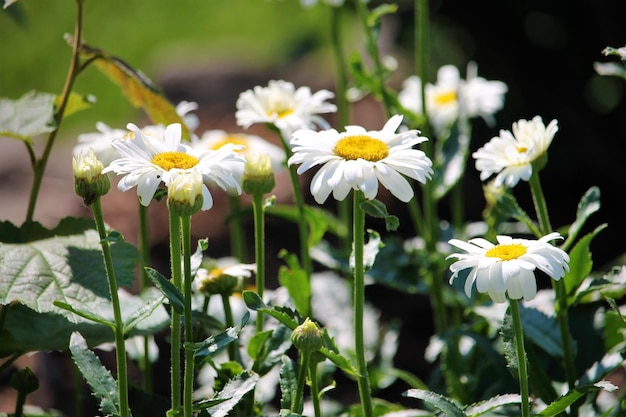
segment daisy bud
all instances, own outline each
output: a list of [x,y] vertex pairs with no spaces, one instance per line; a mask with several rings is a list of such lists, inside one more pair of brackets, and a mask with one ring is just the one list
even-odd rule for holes
[[110,181],[107,175],[102,173],[104,167],[102,162],[98,160],[92,148],[90,148],[88,154],[84,156],[82,152],[73,157],[72,163],[75,187],[75,191],[77,195],[83,198],[85,205],[89,206],[95,202],[97,198],[104,195],[109,191],[110,185]]
[[169,210],[175,214],[181,216],[190,216],[198,211],[202,208],[203,202],[202,187],[203,183],[201,174],[193,169],[179,174],[174,178],[168,186],[168,198],[167,202]]
[[238,285],[239,277],[225,273],[225,268],[215,268],[209,271],[206,269],[202,268],[198,270],[196,277],[197,287],[200,292],[211,294],[230,295]]
[[291,336],[291,340],[298,350],[309,353],[318,351],[323,345],[323,332],[316,323],[315,323],[308,318],[303,323],[294,329]]
[[11,378],[10,382],[10,386],[19,392],[24,394],[28,394],[36,391],[39,387],[39,381],[37,377],[32,370],[28,367],[24,367],[15,373]]
[[271,192],[275,185],[274,173],[273,173],[271,160],[269,155],[264,153],[256,153],[248,152],[246,155],[246,163],[244,168],[243,181],[243,190],[248,194],[265,194]]

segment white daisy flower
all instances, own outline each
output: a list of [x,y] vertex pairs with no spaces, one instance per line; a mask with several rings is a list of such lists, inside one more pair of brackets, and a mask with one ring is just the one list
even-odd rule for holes
[[374,199],[378,192],[378,181],[395,196],[403,202],[408,202],[413,196],[413,189],[403,175],[424,183],[432,174],[432,161],[421,151],[411,147],[428,139],[420,136],[416,129],[395,133],[402,121],[402,116],[394,115],[380,131],[369,131],[359,126],[347,126],[345,132],[339,133],[333,129],[317,132],[310,130],[299,130],[295,132],[291,141],[293,156],[289,159],[288,164],[301,164],[297,171],[299,175],[317,165],[322,165],[311,182],[310,190],[316,201],[320,204],[324,203],[332,191],[335,200],[343,200],[351,189],[360,190],[364,193],[366,199]]
[[[116,150],[112,146],[113,141],[119,139],[124,139],[129,140],[134,138],[134,134],[123,129],[118,129],[112,128],[102,122],[97,122],[96,125],[97,132],[92,132],[79,135],[77,139],[78,143],[73,150],[74,157],[81,152],[88,152],[89,148],[93,148],[98,159],[103,162],[104,166],[108,166],[112,161],[120,157]],[[190,114],[190,112],[198,108],[197,103],[193,102],[182,101],[176,107],[176,113],[183,118],[187,127],[192,131],[198,126],[198,119],[196,115]],[[162,137],[165,131],[165,126],[161,124],[145,126],[141,129],[144,135],[156,137]]]
[[142,205],[147,206],[162,181],[167,187],[175,177],[182,171],[197,170],[202,176],[204,182],[202,186],[203,203],[202,210],[209,210],[214,202],[205,182],[215,183],[225,190],[235,189],[240,193],[239,179],[227,168],[233,164],[238,163],[242,166],[246,161],[234,152],[242,148],[238,145],[228,144],[217,150],[196,151],[189,146],[181,143],[181,125],[176,123],[166,127],[162,138],[153,137],[145,134],[135,125],[131,123],[127,126],[134,136],[135,140],[115,140],[112,145],[121,157],[113,161],[103,172],[112,172],[125,176],[118,182],[118,188],[122,191],[126,191],[137,185],[137,192]]
[[312,95],[310,87],[301,87],[296,89],[292,83],[282,80],[271,80],[267,87],[256,86],[253,90],[248,90],[240,94],[236,104],[237,108],[236,116],[237,124],[246,128],[256,123],[268,123],[272,124],[281,131],[282,135],[287,139],[295,130],[312,128],[316,125],[326,129],[328,126],[327,122],[317,114],[323,113],[336,112],[336,106],[325,101],[334,97],[333,93],[327,90],[321,90]]
[[195,150],[217,149],[225,144],[229,143],[244,146],[239,152],[243,154],[250,151],[269,155],[271,161],[272,171],[277,172],[284,169],[284,164],[286,157],[283,149],[259,136],[239,133],[229,133],[222,130],[210,130],[203,133],[200,138],[192,138],[191,145]]
[[480,178],[484,181],[496,173],[495,186],[503,186],[513,187],[521,180],[528,181],[532,174],[532,164],[546,153],[558,129],[557,120],[552,120],[546,128],[540,116],[536,116],[531,120],[520,120],[513,124],[512,132],[505,130],[500,130],[500,135],[493,138],[485,145],[471,155],[476,159],[475,166],[480,173]]
[[510,299],[516,300],[522,298],[527,301],[533,299],[537,292],[536,278],[534,272],[537,267],[542,271],[555,280],[560,280],[569,269],[569,256],[562,250],[547,243],[552,240],[561,238],[560,234],[553,232],[537,240],[530,240],[505,236],[497,236],[497,246],[482,238],[471,239],[467,242],[456,239],[449,240],[450,244],[468,253],[453,253],[447,257],[458,259],[450,267],[452,274],[450,281],[451,284],[461,271],[472,268],[465,282],[465,293],[470,298],[472,287],[475,282],[477,291],[481,293],[488,293],[492,300],[498,303],[505,302],[507,294]]
[[[477,75],[477,66],[473,63],[469,63],[467,70],[467,80],[461,79],[458,69],[452,65],[446,65],[439,68],[437,75],[437,82],[433,84],[427,83],[425,91],[429,120],[435,131],[438,135],[442,135],[459,117],[462,112],[467,118],[481,117],[489,123],[493,122],[493,114],[502,108],[507,87],[502,81],[489,81]],[[417,114],[423,113],[423,105],[421,99],[422,82],[418,76],[412,76],[403,81],[403,87],[398,96],[399,100],[403,107]]]

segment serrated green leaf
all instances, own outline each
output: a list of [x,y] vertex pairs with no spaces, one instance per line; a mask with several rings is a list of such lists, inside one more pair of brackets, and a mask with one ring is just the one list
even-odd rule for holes
[[271,308],[265,304],[257,294],[251,291],[243,291],[243,297],[247,307],[254,311],[260,311],[265,313],[271,316],[289,328],[293,330],[298,326],[298,322],[291,316],[284,311],[286,310],[280,311],[275,308]]
[[119,400],[118,387],[117,383],[107,369],[103,367],[100,361],[93,352],[89,350],[85,340],[80,333],[74,332],[71,337],[70,342],[70,350],[74,361],[85,379],[91,388],[93,396],[100,401],[99,406],[101,411],[106,415],[119,414]]
[[518,394],[501,394],[503,395],[498,395],[487,400],[476,403],[469,406],[465,409],[465,412],[468,417],[476,417],[486,413],[504,405],[517,404],[521,404],[521,396]]
[[593,262],[590,247],[591,242],[597,234],[608,226],[604,224],[599,226],[592,232],[580,239],[572,249],[569,254],[570,259],[569,264],[570,270],[566,272],[563,278],[565,286],[566,293],[568,297],[568,304],[572,303],[576,291],[585,278],[590,274],[593,268]]
[[208,411],[211,417],[224,417],[228,416],[230,411],[239,403],[243,396],[254,389],[259,378],[259,376],[251,372],[245,372],[229,381],[226,385],[212,400],[219,400],[223,399],[224,401],[215,406],[208,408]]
[[56,96],[53,94],[30,91],[15,101],[7,98],[0,98],[0,136],[5,136],[21,140],[30,143],[32,137],[36,135],[53,131],[55,129],[54,114],[54,101]]
[[537,417],[550,417],[555,416],[563,412],[572,404],[582,397],[593,391],[597,391],[604,388],[602,386],[594,385],[587,385],[581,386],[575,388],[559,398],[549,405],[541,412],[535,415]]
[[434,392],[430,391],[415,389],[411,389],[403,393],[403,396],[420,399],[426,402],[440,410],[448,417],[467,417],[464,411],[450,399]]
[[[40,313],[54,312],[67,315],[70,321],[76,322],[79,320],[73,315],[53,305],[56,300],[75,306],[80,305],[84,311],[101,311],[109,307],[110,297],[99,236],[95,230],[86,230],[78,234],[58,236],[20,243],[0,243],[0,289],[0,304],[21,303]],[[120,286],[130,287],[135,277],[134,270],[137,253],[135,248],[127,243],[120,242],[111,246],[117,280]],[[22,236],[30,234],[21,229]],[[38,230],[34,234],[42,234],[43,230]]]
[[510,312],[510,307],[508,307],[506,312],[504,318],[500,332],[503,343],[503,352],[506,360],[507,366],[512,376],[517,380],[519,376],[517,354],[515,344],[515,335],[513,327],[513,323]]
[[184,308],[184,297],[181,291],[165,277],[153,268],[145,267],[148,276],[154,284],[168,300],[174,310],[179,314],[183,314]]
[[229,344],[238,339],[240,333],[242,329],[247,323],[249,319],[249,314],[247,311],[243,316],[240,323],[233,327],[228,328],[223,332],[219,334],[211,336],[202,342],[190,344],[185,346],[185,349],[192,349],[197,360],[201,360],[207,357],[212,357],[215,353],[219,351]]
[[593,186],[582,197],[578,205],[576,219],[569,228],[567,239],[562,245],[562,249],[567,251],[578,235],[578,234],[583,227],[587,219],[594,213],[600,209],[600,188]]
[[287,266],[281,264],[278,274],[279,283],[286,288],[293,301],[296,308],[302,316],[307,317],[310,315],[310,306],[311,290],[310,281],[306,271],[301,267],[297,257],[293,254],[289,253],[285,251],[281,251],[278,256],[286,261]]
[[563,358],[563,352],[562,341],[560,335],[559,327],[555,317],[551,317],[536,309],[531,307],[526,307],[520,304],[520,316],[525,337],[547,353],[556,358]]
[[280,370],[279,384],[281,391],[280,407],[284,410],[289,410],[291,406],[294,395],[295,396],[297,384],[297,376],[294,363],[288,356],[284,355],[280,358],[282,363]]
[[324,346],[320,349],[320,353],[321,353],[343,371],[349,375],[356,377],[358,377],[359,373],[347,357],[344,356],[339,353],[339,350],[331,336],[328,333],[327,329],[324,329]]
[[[154,319],[155,314],[154,314],[157,309],[162,306],[163,301],[165,297],[161,295],[160,297],[156,297],[150,300],[145,304],[139,308],[133,311],[129,317],[125,320],[124,329],[123,333],[126,335],[130,334],[132,330],[134,330],[139,323],[146,319],[150,318]],[[167,316],[167,313],[164,314]]]

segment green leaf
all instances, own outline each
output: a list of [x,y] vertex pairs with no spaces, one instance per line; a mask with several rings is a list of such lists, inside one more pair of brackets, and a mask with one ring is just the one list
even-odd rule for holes
[[292,330],[298,326],[298,322],[294,318],[294,314],[288,314],[287,309],[279,310],[276,308],[271,308],[265,304],[257,294],[251,291],[243,291],[243,297],[247,307],[254,311],[261,311],[271,316]]
[[396,231],[399,226],[399,221],[397,217],[389,214],[385,205],[380,201],[376,199],[371,200],[367,200],[361,203],[360,207],[365,211],[365,213],[375,218],[383,218],[385,221],[387,231]]
[[[145,304],[139,308],[133,311],[133,313],[125,320],[124,329],[123,333],[128,336],[134,328],[141,322],[147,319],[155,319],[155,311],[160,307],[162,307],[164,298],[163,295],[159,297],[155,297],[150,300]],[[149,287],[147,290],[142,293],[142,296],[151,292]],[[164,314],[167,316],[167,313]]]
[[575,297],[573,304],[588,303],[592,303],[600,301],[604,301],[608,298],[620,299],[621,297],[626,296],[626,266],[619,266],[621,267],[616,267],[609,273],[605,275],[600,279],[593,279],[585,289],[579,290]]
[[378,25],[383,16],[396,13],[399,7],[395,4],[381,4],[372,10],[369,15],[367,21],[368,27],[373,27]]
[[163,294],[168,300],[175,311],[180,314],[183,314],[184,308],[184,297],[181,291],[166,278],[164,276],[154,269],[149,267],[145,267],[148,276],[154,284]]
[[578,205],[576,220],[570,225],[567,238],[562,247],[563,250],[567,250],[575,240],[586,221],[591,215],[600,209],[600,188],[593,186],[582,197]]
[[228,328],[223,332],[219,334],[211,336],[202,342],[190,344],[185,346],[185,349],[192,349],[194,352],[194,358],[201,360],[208,357],[212,357],[215,353],[219,351],[229,344],[238,339],[241,329],[246,325],[249,318],[249,313],[246,312],[237,326]]
[[501,335],[503,343],[503,349],[508,369],[513,377],[517,380],[519,376],[517,354],[515,344],[515,335],[509,307],[505,314],[501,329]]
[[464,411],[450,399],[439,394],[429,391],[417,389],[411,389],[403,393],[403,396],[420,399],[430,404],[443,412],[448,417],[467,417]]
[[[308,243],[310,247],[315,246],[322,238],[327,231],[339,237],[345,237],[348,232],[348,226],[340,222],[336,217],[326,210],[317,207],[305,206],[305,217],[309,226],[310,233],[308,237]],[[298,208],[291,205],[274,205],[268,207],[266,211],[268,215],[281,218],[296,223],[300,216]]]
[[[94,104],[96,103],[96,98],[92,95],[83,95],[73,92],[71,92],[67,103],[64,112],[64,117],[66,117],[77,112],[90,108]],[[60,102],[60,97],[62,96],[57,96],[54,102],[55,105],[58,109]]]
[[116,327],[115,323],[114,323],[95,313],[83,310],[79,308],[75,308],[68,304],[57,300],[54,303],[54,305],[77,315],[86,319],[93,322],[105,325],[109,327],[115,331]]
[[251,372],[244,372],[228,382],[224,388],[212,400],[225,400],[216,406],[208,408],[209,415],[212,417],[224,417],[228,416],[231,410],[239,403],[243,396],[254,389],[259,378],[258,375]]
[[572,249],[569,254],[570,259],[569,264],[570,270],[566,272],[563,278],[566,292],[568,296],[568,305],[572,303],[576,291],[587,276],[591,273],[593,266],[593,262],[590,247],[591,242],[600,231],[607,227],[607,224],[602,224],[593,231],[580,239]]
[[286,288],[293,301],[296,308],[302,316],[307,317],[311,314],[309,310],[311,294],[311,288],[307,273],[300,265],[297,256],[284,250],[279,253],[279,257],[285,260],[287,265],[281,265],[278,272],[279,283]]
[[280,369],[280,376],[279,383],[282,395],[280,401],[280,405],[282,410],[290,410],[293,399],[297,390],[297,375],[294,362],[287,356],[283,355],[281,358],[282,365]]
[[268,330],[257,333],[251,337],[247,347],[247,352],[251,359],[256,360],[262,352],[264,345],[267,340],[272,334],[274,330]]
[[487,400],[476,403],[469,406],[465,409],[465,412],[468,417],[474,417],[479,416],[495,409],[504,405],[517,404],[521,404],[521,396],[518,394],[501,394],[503,395],[498,395]]
[[598,384],[581,386],[575,388],[559,398],[549,405],[541,412],[535,415],[537,417],[550,417],[555,416],[563,412],[572,404],[582,397],[589,393],[603,389],[611,390],[611,384],[596,383]]
[[551,317],[534,308],[524,306],[520,304],[520,316],[525,337],[547,353],[556,358],[563,358],[563,347],[558,324],[555,317]]
[[[97,68],[115,84],[119,87],[130,103],[134,107],[143,109],[154,124],[163,124],[180,123],[183,130],[183,138],[190,139],[190,134],[182,117],[177,114],[175,107],[167,99],[159,87],[154,84],[148,77],[140,71],[134,69],[128,64],[119,58],[109,55],[103,50],[81,43],[80,48],[80,55],[85,60],[93,60]],[[65,36],[68,43],[74,42],[70,36]]]
[[[377,256],[381,248],[385,246],[382,242],[381,238],[379,233],[373,230],[368,229],[369,238],[367,244],[364,245],[363,256],[363,264],[365,271],[369,271],[374,264]],[[353,270],[354,268],[354,252],[352,252],[350,258],[350,265]]]
[[281,356],[287,352],[292,345],[290,338],[292,331],[285,326],[278,326],[264,342],[260,351],[255,359],[252,370],[262,376],[269,372],[280,360]]
[[542,236],[541,232],[533,221],[524,210],[520,207],[515,198],[506,188],[501,188],[495,191],[493,187],[485,186],[483,188],[487,201],[495,200],[495,215],[503,220],[513,219],[517,220],[527,226],[530,231],[537,236]]
[[113,378],[109,371],[103,367],[100,361],[93,352],[88,349],[85,339],[78,332],[74,332],[71,337],[70,342],[70,350],[74,361],[85,379],[91,388],[93,396],[100,401],[99,408],[106,415],[119,415],[119,398],[117,382]]
[[7,98],[0,98],[0,136],[7,136],[27,142],[31,143],[31,137],[44,133],[50,132],[56,129],[54,118],[54,105],[55,95],[47,93],[41,93],[34,91],[30,91],[15,101]]
[[357,377],[360,375],[348,358],[340,354],[338,348],[335,343],[333,338],[328,334],[327,329],[324,329],[324,346],[320,349],[320,353],[321,353],[338,367],[349,375]]
[[[54,302],[58,300],[64,303],[75,306],[80,305],[83,311],[101,312],[109,308],[110,296],[99,235],[95,230],[87,230],[74,234],[63,235],[73,221],[69,219],[62,226],[60,235],[22,243],[0,243],[0,304],[21,303],[40,313],[54,312],[66,315],[71,322],[79,322],[77,317],[55,306]],[[134,270],[137,253],[135,248],[128,243],[120,242],[111,246],[117,280],[120,286],[130,287],[135,277]],[[49,231],[32,224],[26,224],[20,229],[14,230],[9,238],[24,237],[34,235],[45,236]],[[84,222],[76,221],[79,231]],[[1,233],[6,224],[2,224],[0,228]]]

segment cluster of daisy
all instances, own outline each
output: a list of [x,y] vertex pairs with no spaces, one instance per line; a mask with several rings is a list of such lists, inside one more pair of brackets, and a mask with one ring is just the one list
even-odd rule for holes
[[[504,106],[504,96],[507,91],[507,85],[499,81],[489,81],[477,75],[477,66],[471,62],[468,66],[466,79],[462,79],[458,69],[452,65],[445,65],[438,69],[436,83],[427,83],[424,88],[424,93],[429,121],[438,137],[442,137],[461,116],[469,119],[480,117],[489,123],[493,123],[493,115]],[[417,114],[423,114],[424,108],[422,101],[422,80],[417,76],[412,76],[403,81],[403,87],[398,96],[400,103],[405,109]]]

